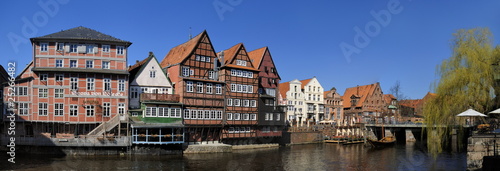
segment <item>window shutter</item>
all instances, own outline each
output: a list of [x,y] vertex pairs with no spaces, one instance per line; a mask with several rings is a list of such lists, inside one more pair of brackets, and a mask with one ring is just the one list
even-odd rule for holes
[[86,46],[84,45],[78,45],[77,49],[78,53],[86,53]]

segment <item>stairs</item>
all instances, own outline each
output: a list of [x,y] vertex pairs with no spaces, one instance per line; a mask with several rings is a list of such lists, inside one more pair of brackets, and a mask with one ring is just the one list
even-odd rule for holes
[[115,127],[120,123],[120,116],[118,115],[116,115],[109,120],[110,121],[104,122],[102,123],[86,135],[92,136],[99,135],[101,135],[107,131],[109,131]]

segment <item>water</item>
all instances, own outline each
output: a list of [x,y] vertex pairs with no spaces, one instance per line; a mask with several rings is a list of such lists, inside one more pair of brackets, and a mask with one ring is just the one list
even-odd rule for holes
[[2,158],[0,169],[43,170],[176,170],[273,170],[356,170],[453,170],[466,170],[466,153],[445,153],[438,156],[436,160],[427,154],[422,146],[417,144],[399,144],[393,147],[381,149],[373,149],[362,144],[350,145],[328,144],[310,144],[306,145],[297,145],[279,148],[236,151],[232,153],[200,154],[192,154],[159,156],[137,155],[113,156],[68,156],[26,155],[17,155],[16,164],[6,164],[6,159]]

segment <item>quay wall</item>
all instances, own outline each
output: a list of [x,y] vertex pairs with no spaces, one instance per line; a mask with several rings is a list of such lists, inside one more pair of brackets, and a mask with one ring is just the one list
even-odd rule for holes
[[319,143],[323,142],[323,136],[322,132],[318,131],[310,131],[308,132],[284,132],[283,135],[282,139],[280,143],[282,145],[305,144],[312,143]]
[[495,155],[494,151],[496,150],[497,152],[496,154],[499,155],[500,139],[500,135],[495,136],[493,135],[475,135],[473,136],[468,138],[467,149],[467,169],[470,170],[477,170],[483,168],[483,158],[486,156],[493,156]]

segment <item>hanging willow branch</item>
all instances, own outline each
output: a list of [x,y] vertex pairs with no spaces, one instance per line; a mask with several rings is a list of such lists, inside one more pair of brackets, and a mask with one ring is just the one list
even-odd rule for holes
[[[437,66],[436,75],[441,79],[434,83],[433,88],[437,96],[424,103],[424,117],[425,117],[428,147],[429,152],[435,156],[443,151],[443,147],[448,144],[447,142],[452,130],[451,126],[460,124],[456,115],[470,108],[471,108],[483,113],[489,111],[492,107],[495,95],[494,86],[494,70],[493,64],[499,62],[498,57],[495,53],[499,51],[492,47],[492,35],[488,28],[477,28],[468,30],[458,30],[458,32],[453,34],[454,38],[451,42],[453,52],[450,58],[443,61],[441,65]],[[458,141],[463,140],[459,136]]]

